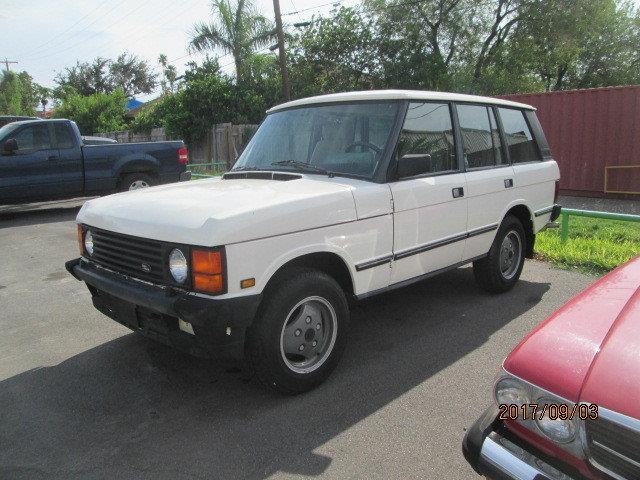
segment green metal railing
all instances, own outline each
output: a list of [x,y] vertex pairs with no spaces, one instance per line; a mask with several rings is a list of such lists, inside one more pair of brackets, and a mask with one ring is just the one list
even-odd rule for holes
[[191,173],[192,178],[208,178],[219,175],[227,171],[227,164],[224,162],[215,162],[211,163],[189,164],[188,168]]
[[640,222],[640,215],[625,214],[605,212],[562,208],[560,218],[561,218],[560,225],[560,238],[563,243],[568,239],[569,227],[569,216],[575,216],[613,220]]

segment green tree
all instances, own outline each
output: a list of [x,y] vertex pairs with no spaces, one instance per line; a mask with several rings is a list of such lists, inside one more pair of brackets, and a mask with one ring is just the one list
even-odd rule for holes
[[42,108],[42,112],[46,110],[46,107],[49,102],[49,98],[51,97],[52,93],[48,88],[38,85],[37,91],[37,95],[38,101]]
[[76,122],[82,134],[87,135],[102,132],[122,130],[126,127],[124,116],[126,112],[126,102],[127,98],[125,94],[122,90],[118,89],[110,93],[96,93],[86,96],[75,94],[70,95],[55,109],[55,118],[66,118]]
[[18,75],[10,71],[4,71],[0,83],[0,113],[12,115],[23,115],[23,89],[22,84]]
[[77,62],[75,66],[66,68],[64,72],[58,73],[54,80],[58,87],[54,91],[54,97],[64,100],[68,96],[77,94],[86,96],[98,93],[111,93],[118,89],[122,89],[127,97],[132,97],[141,93],[150,93],[156,88],[156,76],[152,72],[147,62],[125,52],[113,60],[98,57],[91,62]]
[[290,74],[293,97],[298,97],[349,90],[368,89],[383,85],[379,78],[382,73],[380,69],[379,56],[380,51],[376,31],[376,25],[370,16],[358,13],[355,9],[342,7],[330,17],[315,19],[309,27],[292,39],[289,56],[291,65]]
[[[264,111],[270,106],[265,101],[267,88],[260,92],[255,89],[259,79],[249,80],[239,85],[231,78],[219,72],[217,61],[208,59],[202,65],[190,64],[180,88],[176,93],[165,95],[152,105],[140,112],[132,122],[132,128],[137,131],[147,131],[154,127],[164,127],[169,136],[184,139],[187,143],[204,139],[214,124],[228,122],[237,124],[250,123],[258,123],[264,115]],[[280,92],[276,85],[275,92]],[[277,97],[277,93],[271,95]]]
[[34,115],[36,107],[41,103],[42,93],[46,89],[33,81],[32,77],[25,71],[18,73],[8,71],[4,71],[0,79],[0,113],[4,114],[21,115]]
[[638,27],[633,18],[633,11],[625,4],[612,0],[532,0],[525,5],[521,15],[527,20],[520,23],[514,34],[512,52],[518,51],[528,59],[531,71],[540,78],[546,90],[554,90],[634,83],[640,79],[637,66],[632,65],[638,51]]
[[97,57],[91,62],[77,62],[75,66],[65,68],[64,72],[58,73],[54,80],[58,87],[53,91],[56,98],[63,99],[70,95],[77,94],[87,96],[97,93],[110,93],[114,88],[110,78],[108,70],[109,60],[101,57]]
[[155,74],[153,74],[147,62],[125,52],[109,63],[109,76],[110,82],[115,89],[121,89],[129,99],[139,94],[150,94],[156,87],[157,83]]
[[163,77],[160,82],[160,84],[163,93],[172,93],[176,90],[177,86],[177,80],[178,76],[176,66],[168,64],[168,60],[166,54],[160,54],[158,61],[162,68],[162,73]]
[[238,84],[242,81],[244,76],[244,63],[248,56],[256,49],[266,46],[275,39],[275,32],[271,23],[263,16],[259,14],[250,0],[237,0],[235,4],[228,0],[213,0],[211,4],[212,13],[214,17],[210,23],[197,23],[194,27],[194,31],[190,43],[190,49],[200,52],[218,49],[233,56]]

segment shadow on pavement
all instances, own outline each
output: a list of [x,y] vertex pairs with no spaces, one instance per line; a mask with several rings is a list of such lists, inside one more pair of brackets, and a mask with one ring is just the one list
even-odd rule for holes
[[70,221],[74,220],[82,204],[82,200],[75,199],[71,201],[47,202],[43,203],[12,205],[0,205],[0,229],[11,227]]
[[313,451],[486,342],[489,336],[541,300],[550,285],[520,281],[512,292],[499,296],[488,296],[477,289],[470,269],[459,269],[422,283],[372,299],[354,306],[350,345],[331,379],[314,391],[298,397],[280,397],[242,379],[240,374],[226,373],[213,363],[186,356],[131,333],[49,367],[32,370],[0,382],[0,478],[248,478],[264,478],[278,471],[317,476],[325,471],[333,459]]

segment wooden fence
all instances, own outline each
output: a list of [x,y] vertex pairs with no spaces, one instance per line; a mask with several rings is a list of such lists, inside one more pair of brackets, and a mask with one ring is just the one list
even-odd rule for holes
[[[227,169],[231,168],[246,145],[257,129],[258,125],[249,124],[241,125],[234,125],[230,123],[215,124],[202,141],[189,144],[190,163],[199,164],[225,164]],[[134,143],[173,140],[178,140],[167,135],[164,128],[157,128],[145,133],[135,133],[131,131],[103,132],[94,135],[115,139],[120,143]]]

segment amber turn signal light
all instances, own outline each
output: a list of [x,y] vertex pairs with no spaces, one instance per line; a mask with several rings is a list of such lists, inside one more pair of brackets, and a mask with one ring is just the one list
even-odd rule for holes
[[83,229],[82,225],[78,224],[77,225],[77,238],[80,255],[84,255],[84,229]]
[[193,284],[195,290],[203,292],[217,294],[224,293],[225,287],[223,267],[223,259],[221,250],[205,250],[193,249],[191,257],[191,265]]

